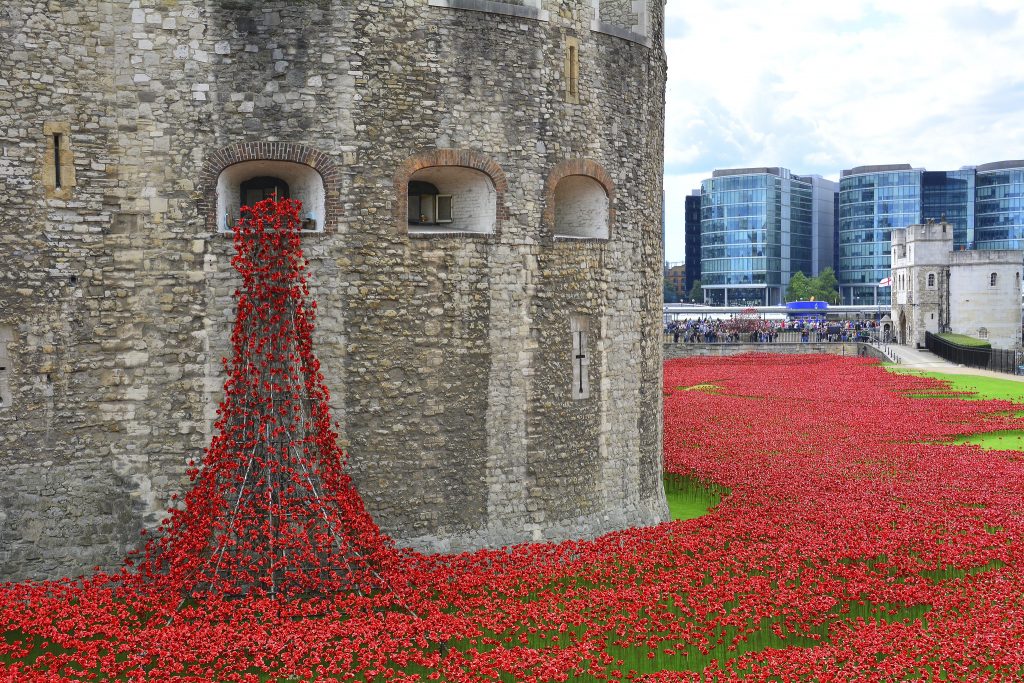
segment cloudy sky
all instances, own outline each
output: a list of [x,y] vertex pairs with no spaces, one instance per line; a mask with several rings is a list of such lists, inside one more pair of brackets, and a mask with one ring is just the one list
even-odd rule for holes
[[801,0],[668,0],[666,7],[666,46],[668,57],[665,170],[667,228],[666,259],[683,261],[684,197],[716,168],[779,165],[799,174],[818,174],[837,181],[840,170],[866,164],[907,163],[932,170],[947,170],[999,160],[1024,158],[1024,3],[1020,0],[850,0],[835,2]]

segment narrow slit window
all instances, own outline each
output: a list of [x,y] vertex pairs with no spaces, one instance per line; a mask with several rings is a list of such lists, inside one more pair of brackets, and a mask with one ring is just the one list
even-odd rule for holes
[[990,276],[990,286],[994,288],[997,284],[997,273],[992,272]]
[[590,358],[588,351],[588,322],[584,317],[572,316],[570,320],[572,377],[571,396],[573,400],[589,399],[590,382],[589,373]]
[[41,166],[38,176],[43,186],[46,197],[50,199],[71,199],[73,190],[76,185],[76,180],[70,123],[58,121],[50,121],[43,124],[43,136],[42,140],[43,152],[39,157]]
[[54,185],[55,189],[60,189],[62,186],[61,161],[61,155],[62,133],[53,133],[54,175]]
[[569,103],[579,103],[580,77],[579,48],[579,41],[575,38],[566,38],[565,48],[564,63],[565,100]]
[[13,335],[12,329],[8,327],[0,327],[0,411],[10,408],[13,401],[10,389],[10,374],[11,366],[10,357],[8,351],[8,344],[11,342]]
[[569,92],[571,96],[578,96],[579,86],[579,72],[578,49],[575,45],[569,45]]

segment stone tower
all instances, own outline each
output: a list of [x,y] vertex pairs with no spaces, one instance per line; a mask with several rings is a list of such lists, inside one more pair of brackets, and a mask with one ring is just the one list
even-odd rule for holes
[[660,227],[665,60],[662,39],[662,0],[271,0],[262,4],[229,0],[34,0],[0,7],[0,145],[0,218],[0,580],[65,575],[115,565],[185,485],[186,461],[202,456],[219,399],[236,283],[227,228],[241,206],[275,191],[304,201],[305,242],[318,309],[317,348],[357,485],[379,525],[403,544],[427,550],[452,550],[578,537],[661,521],[668,516],[661,484]]
[[930,222],[891,230],[892,255],[892,315],[898,343],[924,347],[927,333],[950,332],[988,340],[995,349],[1018,349],[1021,344],[1021,272],[1024,256],[1021,250],[954,250],[953,227],[948,221]]

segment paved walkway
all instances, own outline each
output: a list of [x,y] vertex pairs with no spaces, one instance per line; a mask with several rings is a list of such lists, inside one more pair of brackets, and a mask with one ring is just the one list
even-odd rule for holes
[[884,347],[890,354],[898,357],[900,367],[911,369],[954,374],[968,374],[1008,380],[1013,381],[1024,382],[1024,376],[998,372],[954,364],[924,349],[920,349],[898,345],[885,345]]

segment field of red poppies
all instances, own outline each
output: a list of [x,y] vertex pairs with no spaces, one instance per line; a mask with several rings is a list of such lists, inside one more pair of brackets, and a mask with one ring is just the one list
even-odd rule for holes
[[[1004,401],[968,401],[942,397],[936,380],[890,373],[866,358],[767,356],[669,361],[664,367],[665,469],[673,487],[710,490],[722,499],[705,517],[612,534],[592,541],[529,545],[454,556],[426,556],[396,548],[372,523],[343,470],[310,337],[314,307],[308,303],[294,207],[265,206],[253,217],[236,263],[245,280],[218,434],[194,472],[195,486],[146,549],[115,575],[0,587],[0,681],[540,681],[859,680],[1021,680],[1024,676],[1024,465],[1021,453],[952,444],[957,436],[1024,428],[1019,405]],[[274,243],[272,253],[252,247]]]
[[984,451],[974,446],[942,444],[958,435],[1022,427],[1009,402],[907,397],[935,390],[934,380],[891,374],[866,360],[823,357],[750,356],[741,358],[670,361],[665,367],[665,468],[730,490],[714,511],[700,519],[617,533],[589,542],[529,546],[453,557],[402,556],[400,596],[339,594],[330,599],[216,600],[143,604],[104,580],[82,584],[7,587],[0,626],[7,635],[3,655],[16,680],[104,679],[147,680],[530,680],[751,680],[1019,680],[1024,673],[1024,583],[1021,571],[1024,470],[1019,452]]

